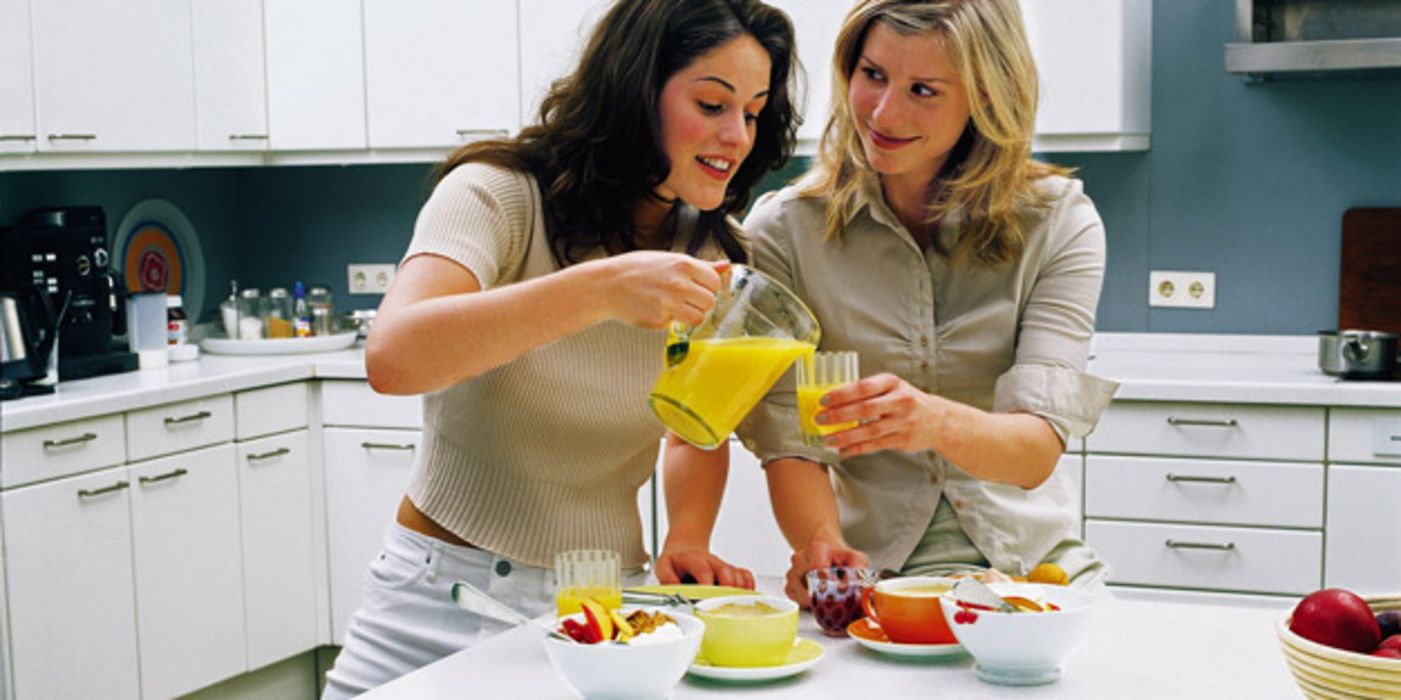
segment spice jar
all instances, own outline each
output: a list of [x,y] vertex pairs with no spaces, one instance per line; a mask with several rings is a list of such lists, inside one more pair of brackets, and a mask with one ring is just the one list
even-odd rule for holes
[[311,331],[313,336],[328,336],[334,333],[334,314],[331,292],[329,288],[323,285],[314,285],[308,291],[307,299],[311,320]]
[[283,288],[275,288],[270,291],[268,296],[267,337],[272,338],[293,338],[292,301],[287,290]]
[[167,337],[168,345],[173,346],[185,344],[188,339],[188,318],[183,308],[181,295],[173,294],[167,296]]
[[257,288],[247,288],[240,291],[238,310],[239,339],[246,340],[255,340],[264,338],[264,324],[267,313],[263,298]]

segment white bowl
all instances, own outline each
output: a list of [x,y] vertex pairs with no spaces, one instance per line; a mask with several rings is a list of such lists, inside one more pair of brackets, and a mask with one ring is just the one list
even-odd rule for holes
[[[632,645],[611,643],[583,644],[546,637],[544,641],[546,654],[559,675],[586,699],[617,700],[665,697],[683,676],[695,658],[704,632],[704,624],[693,616],[669,610],[662,610],[682,628],[682,638],[647,644]],[[567,616],[583,623],[582,612]]]
[[976,659],[975,671],[980,679],[990,683],[1006,685],[1036,685],[1054,682],[1059,678],[1061,665],[1083,638],[1099,598],[1099,594],[1069,587],[1028,583],[990,584],[993,591],[1003,596],[1014,595],[1054,604],[1061,609],[1055,611],[1009,613],[973,610],[974,619],[960,622],[956,617],[962,610],[949,593],[944,594],[943,613],[958,642]]

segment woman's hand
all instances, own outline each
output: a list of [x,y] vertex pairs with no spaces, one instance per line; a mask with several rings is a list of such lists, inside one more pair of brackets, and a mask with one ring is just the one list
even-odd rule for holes
[[690,326],[699,324],[715,302],[715,296],[721,285],[721,275],[731,264],[727,261],[706,261],[678,253],[650,251],[634,251],[594,262],[606,267],[601,303],[602,316],[645,328],[665,328],[674,320]]
[[945,399],[920,391],[895,375],[886,373],[869,377],[828,392],[821,401],[825,409],[816,415],[818,424],[832,424],[853,421],[862,421],[858,427],[831,434],[824,439],[825,444],[839,451],[842,459],[888,449],[914,452],[934,448],[951,403]]
[[790,560],[790,567],[787,571],[784,592],[788,597],[798,603],[801,608],[806,609],[810,607],[810,597],[806,588],[805,575],[810,570],[835,566],[865,567],[869,564],[866,555],[841,543],[836,543],[820,540],[815,540],[802,549],[795,551]]
[[730,586],[753,590],[755,585],[753,575],[749,570],[731,565],[711,553],[704,547],[678,545],[674,546],[668,545],[658,558],[654,571],[659,582],[663,584],[681,583],[687,576],[696,584]]

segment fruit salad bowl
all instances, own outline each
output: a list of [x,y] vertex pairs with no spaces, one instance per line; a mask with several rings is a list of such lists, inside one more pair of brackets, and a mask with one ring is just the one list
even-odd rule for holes
[[[1401,697],[1401,659],[1386,658],[1339,649],[1309,640],[1291,631],[1292,611],[1277,622],[1277,633],[1286,664],[1305,696],[1311,699],[1329,699],[1341,697]],[[1401,611],[1401,594],[1361,597],[1376,614],[1386,611]]]
[[[1037,685],[1056,682],[1060,676],[1060,667],[1084,637],[1101,596],[1100,592],[1062,586],[1031,583],[997,583],[987,586],[997,595],[1017,605],[1018,611],[1006,612],[971,607],[956,599],[951,591],[943,595],[942,612],[956,639],[975,660],[975,672],[982,681],[1002,685]],[[1043,608],[1038,612],[1030,612],[1033,602]]]
[[[690,615],[667,609],[662,611],[680,627],[680,635],[665,635],[657,641],[648,640],[644,634],[625,644],[612,641],[589,644],[551,636],[543,638],[546,654],[557,673],[586,699],[622,700],[666,697],[683,676],[697,654],[705,628],[701,621]],[[588,624],[585,612],[562,617],[559,621],[572,620],[574,624]],[[648,612],[658,612],[648,607]]]

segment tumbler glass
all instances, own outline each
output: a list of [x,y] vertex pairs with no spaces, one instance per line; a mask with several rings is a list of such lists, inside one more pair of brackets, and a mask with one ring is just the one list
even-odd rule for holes
[[859,421],[851,421],[835,424],[817,424],[814,418],[821,408],[820,401],[823,395],[832,390],[855,381],[859,378],[858,355],[854,350],[833,352],[817,352],[811,357],[797,363],[797,387],[796,391],[801,433],[805,444],[814,447],[822,447],[822,436],[858,426]]
[[847,627],[854,621],[863,617],[862,599],[865,589],[872,585],[874,578],[868,568],[833,566],[808,571],[805,578],[814,618],[823,632],[830,636],[841,637],[848,636]]
[[592,598],[610,609],[619,609],[622,604],[620,555],[616,551],[604,550],[573,550],[558,554],[555,560],[557,613],[560,617],[581,611],[583,598]]

